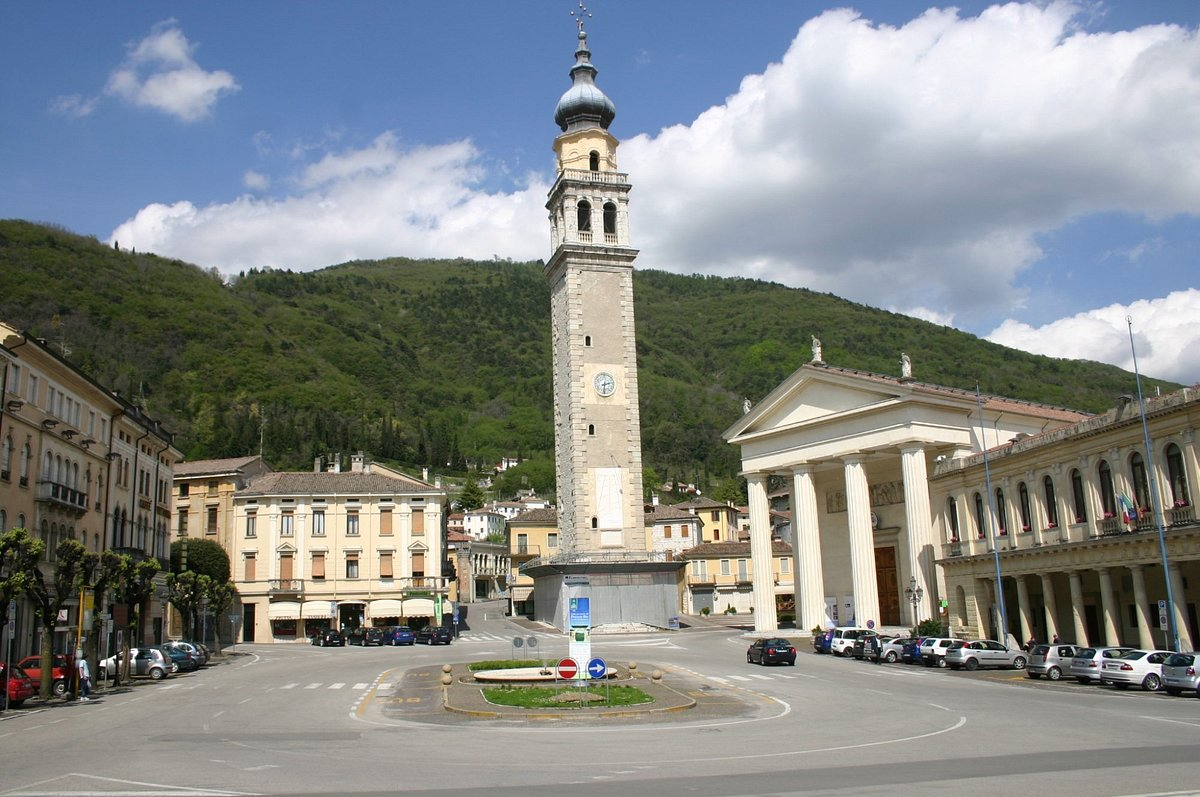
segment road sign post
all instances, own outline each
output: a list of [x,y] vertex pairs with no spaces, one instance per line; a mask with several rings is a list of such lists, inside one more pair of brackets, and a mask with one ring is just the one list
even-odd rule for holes
[[556,667],[556,674],[559,680],[574,680],[578,678],[580,672],[577,662],[571,658],[563,658],[558,663]]

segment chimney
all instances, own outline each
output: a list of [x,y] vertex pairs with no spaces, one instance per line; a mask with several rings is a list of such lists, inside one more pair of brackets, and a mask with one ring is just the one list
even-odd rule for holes
[[365,454],[361,450],[351,456],[351,472],[356,473],[360,473],[364,472]]
[[653,493],[651,498],[652,506],[656,507],[659,506],[659,496],[656,491],[655,493]]
[[434,479],[434,487],[440,489],[442,486],[442,478],[439,474]]
[[341,473],[341,453],[337,452],[334,456],[332,470],[333,473]]
[[429,474],[428,467],[422,467],[422,481],[428,482]]
[[318,473],[322,472],[323,468],[323,460],[321,456],[317,456],[314,460],[314,472]]

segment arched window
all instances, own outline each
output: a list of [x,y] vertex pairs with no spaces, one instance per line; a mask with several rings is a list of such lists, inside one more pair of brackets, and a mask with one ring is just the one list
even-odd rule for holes
[[1097,468],[1097,472],[1099,480],[1101,504],[1105,519],[1116,516],[1116,505],[1115,492],[1111,468],[1106,460],[1101,460]]
[[588,427],[588,435],[591,436],[595,436],[595,425],[593,424],[589,424]]
[[976,529],[978,539],[984,539],[986,532],[985,515],[984,502],[980,494],[977,491],[974,495]]
[[1018,489],[1020,518],[1022,531],[1030,531],[1032,527],[1031,524],[1031,510],[1029,494],[1027,486],[1024,482],[1021,482]]
[[53,456],[48,450],[44,455],[42,478],[47,481],[52,479],[53,473]]
[[20,482],[23,487],[28,483],[29,472],[32,456],[30,444],[26,442],[23,447],[22,452],[20,475]]
[[598,528],[598,518],[594,516],[591,519],[591,528],[595,529]]
[[947,499],[947,513],[948,521],[951,532],[952,541],[958,542],[960,534],[959,523],[957,509],[957,503],[952,496]]
[[605,234],[615,236],[617,232],[617,209],[615,204],[611,202],[606,202],[603,207],[603,225]]
[[589,155],[589,170],[593,172],[599,171],[600,156],[598,152],[593,150]]
[[1190,506],[1190,498],[1181,450],[1176,444],[1172,443],[1167,446],[1166,453],[1167,467],[1172,496],[1172,503],[1174,507]]
[[585,347],[591,347],[592,343],[592,339],[590,335],[586,335],[584,341]]
[[2,450],[0,450],[0,468],[3,472],[3,478],[6,480],[10,478],[12,453],[14,447],[11,435],[6,435],[2,443]]
[[577,229],[581,232],[589,232],[592,230],[591,221],[591,204],[586,200],[580,200],[577,206]]
[[0,534],[1,534],[7,531],[7,519],[6,512],[2,509],[0,509]]
[[1055,488],[1052,478],[1048,475],[1043,478],[1043,487],[1047,521],[1048,528],[1056,528],[1058,525],[1058,519]]
[[998,532],[1001,537],[1008,533],[1007,512],[1003,490],[998,487],[995,491],[996,508],[998,525]]
[[1083,484],[1082,475],[1078,469],[1071,470],[1071,478],[1073,502],[1073,507],[1075,519],[1075,523],[1086,523],[1088,519],[1087,515],[1084,489]]
[[1140,453],[1134,452],[1131,456],[1129,462],[1131,479],[1133,486],[1135,503],[1141,512],[1148,513],[1151,509],[1151,500],[1145,463]]

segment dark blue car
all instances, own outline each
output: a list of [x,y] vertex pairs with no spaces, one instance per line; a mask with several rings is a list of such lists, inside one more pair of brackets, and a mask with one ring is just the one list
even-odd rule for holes
[[813,644],[815,652],[819,654],[831,652],[831,642],[833,637],[833,633],[832,629],[828,629],[822,634],[813,637]]
[[385,630],[383,640],[383,644],[396,646],[405,645],[413,645],[415,642],[415,635],[411,628],[407,626],[395,626]]
[[912,663],[917,664],[922,663],[920,648],[922,637],[918,637],[903,646],[902,652],[902,660],[906,663]]

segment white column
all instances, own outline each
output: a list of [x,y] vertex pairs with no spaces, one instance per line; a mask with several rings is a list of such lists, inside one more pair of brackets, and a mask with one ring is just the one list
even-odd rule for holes
[[1180,650],[1185,651],[1194,650],[1193,644],[1187,623],[1187,619],[1184,610],[1186,606],[1186,599],[1180,567],[1177,562],[1170,562],[1169,567],[1169,576],[1171,581],[1174,604],[1174,620],[1179,639]]
[[1030,599],[1026,576],[1020,575],[1015,577],[1017,589],[1019,619],[1021,631],[1020,644],[1024,645],[1027,641],[1033,637],[1033,632]]
[[[924,597],[924,604],[918,606],[917,617],[912,618],[914,627],[922,617],[930,616],[929,607],[937,604],[936,578],[934,561],[937,557],[932,521],[925,452],[923,446],[910,446],[902,449],[901,457],[905,504],[906,534],[910,560],[908,578],[915,577]],[[908,585],[908,579],[901,577],[901,584]]]
[[880,617],[868,483],[864,463],[859,458],[847,458],[844,462],[852,580],[855,608],[855,624],[863,627],[869,620],[879,624]]
[[[976,597],[977,620],[975,624],[978,629],[978,638],[990,637],[992,633],[992,622],[995,611],[995,586],[994,579],[988,578],[982,578],[976,581],[975,593]],[[981,582],[983,586],[982,591],[979,586]]]
[[1111,574],[1108,568],[1097,568],[1101,592],[1103,632],[1105,637],[1105,645],[1116,646],[1121,644],[1115,613],[1116,610],[1112,584]]
[[795,598],[797,605],[797,628],[806,631],[816,627],[825,627],[826,623],[818,508],[815,490],[813,469],[810,465],[794,469],[792,484],[793,536],[795,542],[793,567]]
[[754,622],[756,632],[767,632],[776,630],[778,626],[774,590],[772,562],[771,532],[765,473],[747,474],[750,521],[750,534]]
[[1084,607],[1081,576],[1079,571],[1069,571],[1069,576],[1072,605],[1071,609],[1072,613],[1075,635],[1075,643],[1079,645],[1088,645],[1089,643],[1084,616]]
[[1059,636],[1056,601],[1051,574],[1043,573],[1040,577],[1042,584],[1045,619],[1048,637],[1048,642]]
[[1135,614],[1138,628],[1139,648],[1146,650],[1154,650],[1154,644],[1151,629],[1151,622],[1144,573],[1143,565],[1129,565],[1132,576],[1135,606]]

